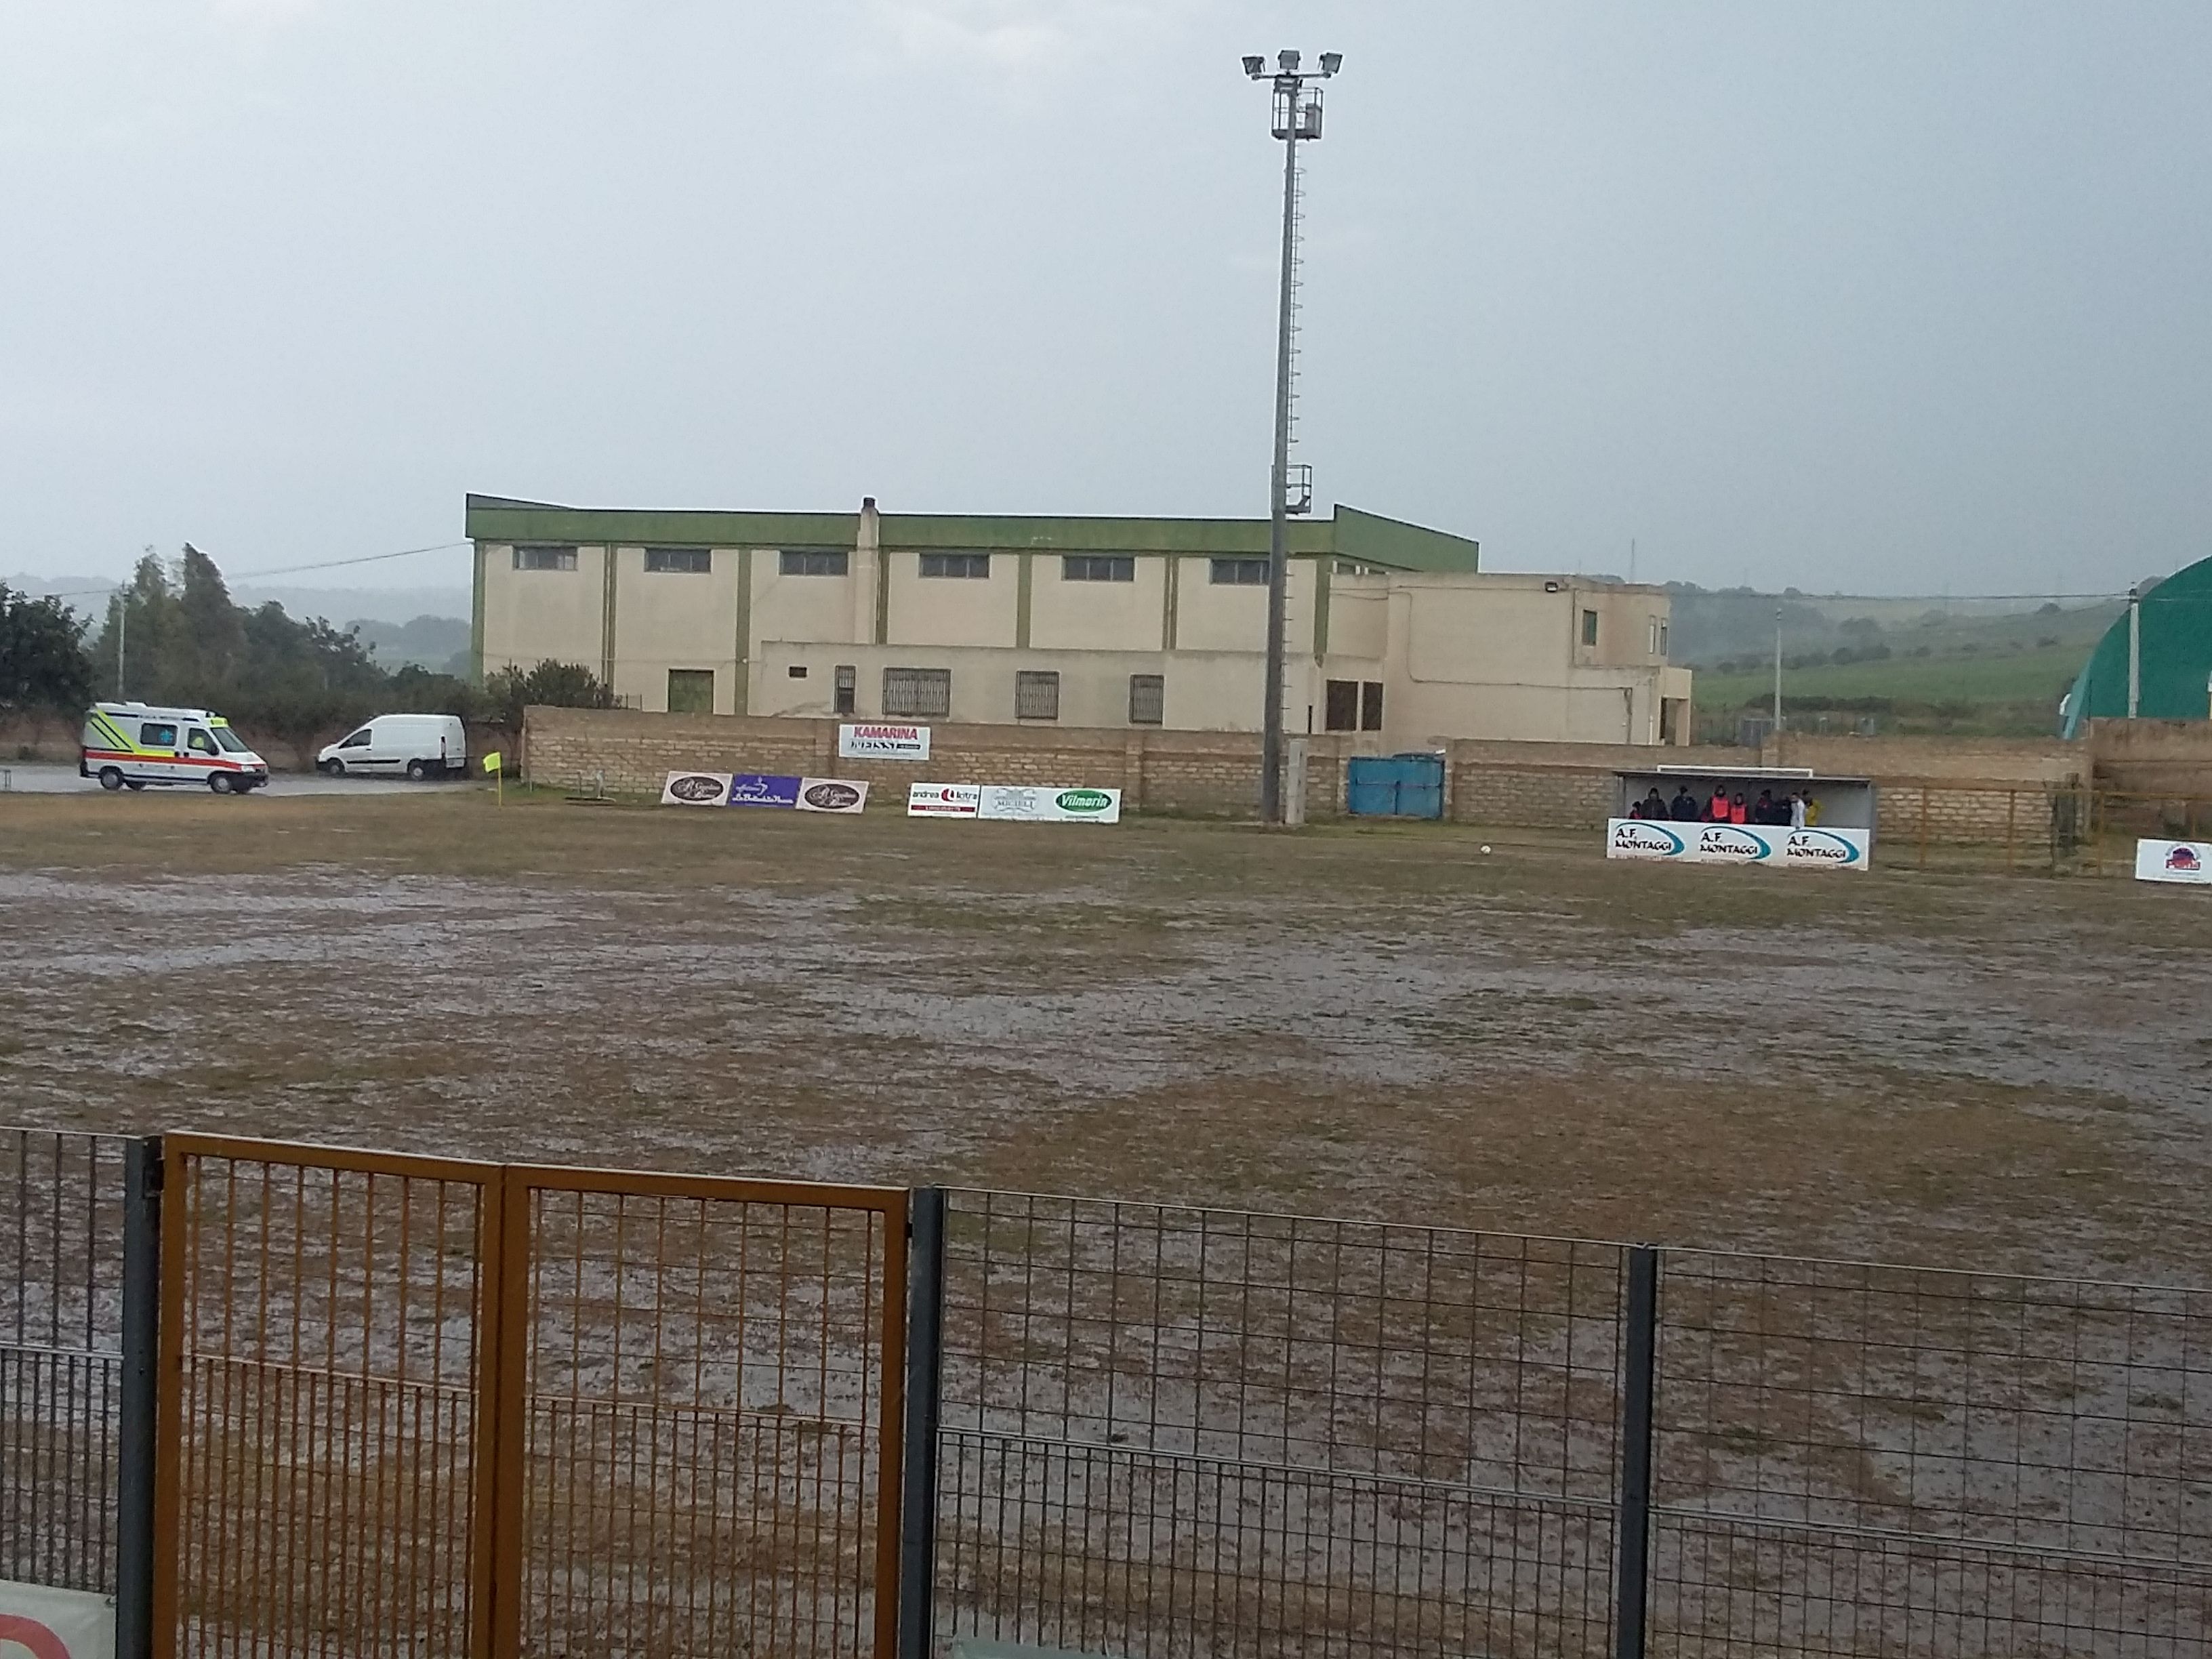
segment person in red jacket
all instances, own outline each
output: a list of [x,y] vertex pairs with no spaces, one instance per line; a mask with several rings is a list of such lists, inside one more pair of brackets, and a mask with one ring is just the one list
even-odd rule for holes
[[1731,811],[1725,785],[1716,784],[1705,814],[1705,822],[1727,823],[1731,821]]

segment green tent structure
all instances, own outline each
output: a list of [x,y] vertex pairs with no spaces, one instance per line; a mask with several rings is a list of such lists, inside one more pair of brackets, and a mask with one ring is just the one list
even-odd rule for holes
[[2062,707],[2060,735],[2069,739],[2081,735],[2086,721],[2097,718],[2208,719],[2212,712],[2212,557],[2207,557],[2148,588],[2108,629],[2091,653]]

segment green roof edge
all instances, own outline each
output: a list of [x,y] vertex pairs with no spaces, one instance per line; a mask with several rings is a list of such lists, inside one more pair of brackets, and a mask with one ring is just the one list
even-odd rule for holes
[[[730,546],[851,545],[857,538],[859,514],[702,510],[580,508],[471,494],[466,497],[465,534],[473,541]],[[1198,555],[1255,555],[1267,551],[1269,525],[1258,519],[885,514],[881,517],[881,544],[889,550],[961,549],[984,551],[1050,550]],[[1480,545],[1473,540],[1340,505],[1330,520],[1293,520],[1290,547],[1294,555],[1339,556],[1395,568],[1421,571],[1474,571],[1479,568]]]

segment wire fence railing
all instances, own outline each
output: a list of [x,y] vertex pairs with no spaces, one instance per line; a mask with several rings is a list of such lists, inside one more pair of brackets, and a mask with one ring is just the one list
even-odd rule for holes
[[[1941,1659],[1984,1654],[2168,1659],[2212,1654],[2212,1291],[1881,1266],[997,1191],[818,1189],[483,1165],[467,1218],[386,1171],[348,1200],[327,1169],[384,1170],[378,1154],[331,1154],[303,1176],[283,1153],[176,1138],[170,1227],[159,1228],[160,1144],[19,1131],[1,1135],[0,1236],[17,1251],[15,1285],[0,1302],[0,1571],[17,1581],[118,1594],[122,1659],[187,1647],[349,1659],[443,1618],[441,1650],[705,1651],[724,1637],[795,1650],[929,1656],[1000,1644],[1134,1659],[1243,1656]],[[176,1514],[210,1517],[153,1539],[153,1405],[149,1283],[157,1244],[169,1264],[177,1389],[159,1401]],[[310,1364],[294,1356],[294,1304],[313,1325],[398,1334]],[[346,1409],[348,1376],[404,1372],[414,1405]],[[325,1592],[343,1576],[397,1620],[355,1620]],[[375,1545],[317,1577],[318,1540],[374,1535]],[[251,1377],[270,1367],[331,1396],[313,1408]],[[457,1565],[445,1580],[417,1570],[443,1548]],[[620,1431],[603,1449],[571,1420]]]

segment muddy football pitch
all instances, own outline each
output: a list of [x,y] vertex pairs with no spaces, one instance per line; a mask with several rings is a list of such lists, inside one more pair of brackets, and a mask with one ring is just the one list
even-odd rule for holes
[[1051,1191],[1560,1234],[2189,1282],[2212,1277],[2212,895],[2124,881],[1882,870],[1856,875],[1607,864],[1594,835],[1333,824],[1286,836],[1225,824],[1139,818],[1115,827],[969,823],[597,805],[459,788],[351,798],[0,797],[0,1121],[117,1130],[182,1128],[523,1159]]

